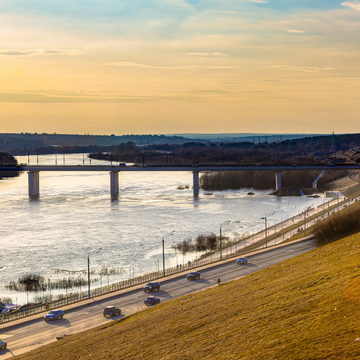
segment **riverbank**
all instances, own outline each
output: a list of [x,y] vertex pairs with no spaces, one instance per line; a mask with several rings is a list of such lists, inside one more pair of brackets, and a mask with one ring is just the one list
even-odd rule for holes
[[[15,157],[8,153],[4,152],[0,152],[0,165],[1,167],[6,166],[16,166],[18,163]],[[16,171],[1,171],[0,174],[0,179],[5,178],[14,177],[19,176],[20,172]]]
[[[314,195],[329,190],[333,191],[341,186],[344,189],[355,184],[357,182],[348,175],[353,174],[346,171],[328,171],[324,172],[303,170],[305,171],[296,170],[298,171],[286,171],[282,172],[282,188],[269,194],[279,196],[291,196]],[[201,186],[204,190],[209,191],[239,190],[243,188],[252,188],[255,190],[265,190],[275,188],[275,172],[252,171],[242,172],[238,172],[220,172],[203,174],[201,178]],[[316,187],[313,185],[316,179]]]

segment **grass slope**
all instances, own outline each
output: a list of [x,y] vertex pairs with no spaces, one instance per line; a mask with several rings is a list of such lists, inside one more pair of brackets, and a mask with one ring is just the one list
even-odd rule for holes
[[24,360],[131,359],[197,359],[220,359],[275,360],[360,359],[360,342],[353,341],[360,336],[360,233],[359,233],[233,282],[162,304],[129,317],[122,321],[113,323],[79,334],[73,335],[63,340],[18,357]]

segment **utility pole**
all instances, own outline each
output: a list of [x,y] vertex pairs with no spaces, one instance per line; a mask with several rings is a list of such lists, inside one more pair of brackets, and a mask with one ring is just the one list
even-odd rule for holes
[[222,260],[222,227],[226,226],[226,225],[230,224],[230,222],[232,221],[228,220],[226,221],[220,225],[219,238],[219,246],[220,260]]
[[260,218],[263,219],[265,223],[265,239],[266,243],[265,246],[267,249],[268,245],[268,220],[267,222],[268,217],[269,217],[275,214],[275,210],[274,212],[268,214],[263,217]]
[[165,261],[165,238],[173,235],[175,231],[173,229],[173,231],[167,234],[163,235],[162,240],[162,251],[163,267],[163,274],[164,278],[166,276]]
[[88,274],[87,274],[88,276],[88,295],[89,299],[91,296],[91,292],[90,277],[90,254],[88,254],[87,260],[88,272],[87,270]]
[[165,278],[165,271],[166,273],[165,268],[165,245],[164,236],[162,239],[162,249],[163,265],[163,275]]
[[93,255],[99,253],[102,249],[103,248],[99,248],[99,249],[91,251],[87,253],[87,265],[88,289],[88,296],[90,299],[91,295],[91,286],[90,269],[90,255]]

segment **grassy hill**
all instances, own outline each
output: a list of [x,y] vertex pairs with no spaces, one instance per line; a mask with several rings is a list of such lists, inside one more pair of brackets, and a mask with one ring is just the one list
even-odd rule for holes
[[129,317],[120,322],[116,322],[79,334],[72,336],[19,357],[24,360],[131,359],[170,359],[263,360],[319,360],[360,359],[360,343],[354,340],[360,337],[360,233],[319,248],[306,254],[232,282],[162,304]]

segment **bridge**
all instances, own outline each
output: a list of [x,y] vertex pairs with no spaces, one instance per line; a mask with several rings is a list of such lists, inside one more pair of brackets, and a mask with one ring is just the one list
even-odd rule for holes
[[338,164],[330,165],[321,164],[317,165],[201,165],[197,166],[183,165],[144,166],[98,165],[34,165],[0,166],[0,173],[6,171],[28,171],[28,191],[30,199],[39,199],[40,195],[40,172],[44,171],[48,171],[52,172],[57,171],[62,172],[66,171],[81,172],[109,172],[110,176],[110,191],[112,200],[118,199],[119,193],[119,172],[160,172],[164,171],[177,172],[192,172],[193,176],[193,192],[194,198],[198,198],[200,189],[199,176],[200,172],[246,171],[271,171],[275,172],[275,189],[280,190],[282,186],[281,173],[284,171],[293,171],[314,170],[318,171],[333,170],[360,170],[360,164]]

